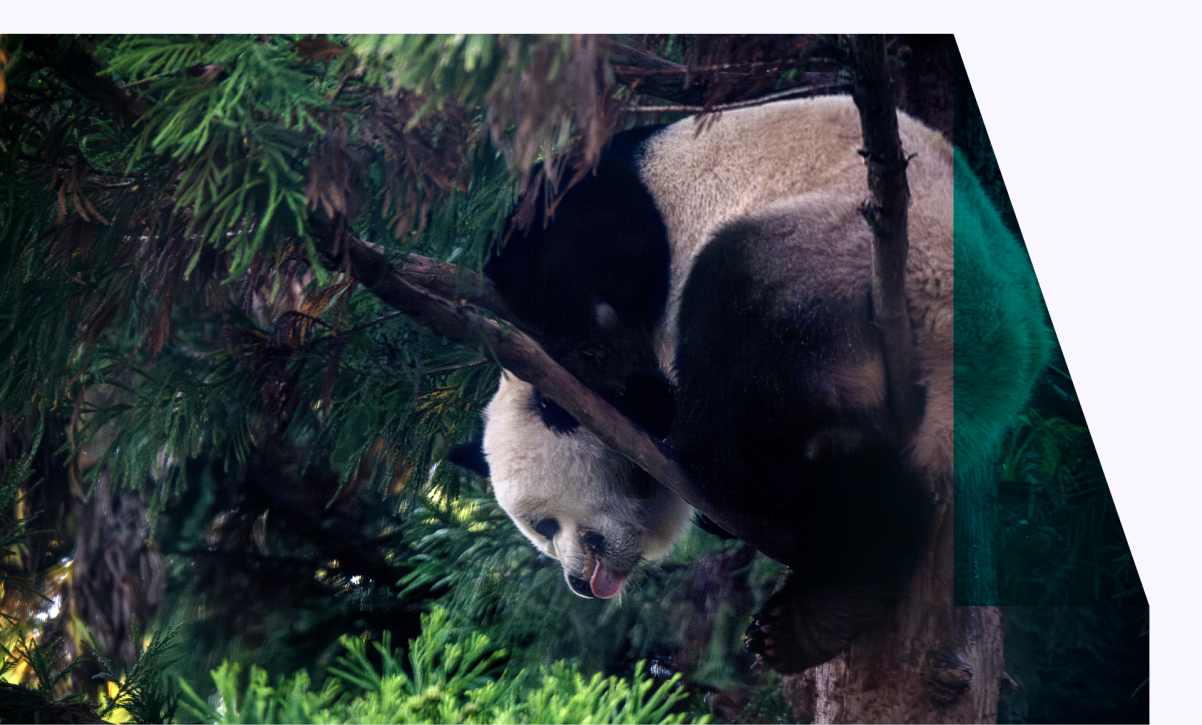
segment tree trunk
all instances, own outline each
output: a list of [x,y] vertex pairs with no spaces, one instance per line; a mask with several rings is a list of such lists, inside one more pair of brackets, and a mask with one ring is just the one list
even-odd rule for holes
[[99,663],[87,655],[89,648],[81,637],[80,624],[84,624],[102,656],[128,669],[138,660],[131,636],[131,623],[145,631],[164,595],[165,580],[161,556],[149,541],[150,521],[147,505],[138,494],[128,490],[115,492],[110,489],[109,475],[105,471],[88,500],[73,500],[77,525],[72,571],[60,590],[60,613],[44,627],[41,641],[50,642],[63,636],[71,659],[84,658],[72,675],[76,684],[68,689],[72,692],[82,691],[93,697],[106,683],[92,678],[101,671]]
[[996,722],[1003,671],[1002,615],[998,607],[956,607],[953,602],[953,512],[950,481],[944,481],[939,492],[940,503],[933,518],[927,554],[911,582],[908,597],[892,615],[887,625],[858,637],[849,650],[823,665],[784,678],[782,690],[799,718],[820,723],[877,722],[915,723]]

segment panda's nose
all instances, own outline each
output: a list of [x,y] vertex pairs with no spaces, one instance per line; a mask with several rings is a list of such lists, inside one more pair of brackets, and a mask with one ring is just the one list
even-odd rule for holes
[[587,551],[593,554],[603,554],[605,542],[604,536],[596,531],[586,530],[581,535],[581,545]]
[[568,574],[567,573],[566,578],[568,583],[573,592],[579,596],[590,599],[594,598],[592,593],[590,584],[587,580]]

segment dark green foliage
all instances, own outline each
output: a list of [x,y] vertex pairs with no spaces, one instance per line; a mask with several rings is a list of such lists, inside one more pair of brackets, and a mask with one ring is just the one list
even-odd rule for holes
[[94,648],[93,654],[104,669],[95,678],[118,685],[116,693],[110,697],[102,693],[99,716],[106,717],[119,708],[125,711],[134,722],[142,723],[169,722],[172,718],[179,704],[179,688],[162,672],[171,664],[164,656],[177,645],[180,627],[170,627],[155,635],[147,646],[143,646],[141,634],[135,622],[131,627],[131,638],[136,658],[132,667],[127,670],[119,670],[115,663],[105,658]]
[[1070,723],[1131,723],[1150,722],[1148,608],[1131,606],[1043,606],[1037,607],[1006,607],[1006,667],[1019,689],[1004,694],[999,707],[999,722],[1030,723],[1047,722]]
[[[480,353],[449,345],[388,310],[356,284],[317,265],[307,227],[310,213],[349,214],[353,230],[375,241],[480,266],[516,196],[514,176],[489,137],[481,110],[354,69],[358,63],[391,73],[396,63],[310,52],[338,46],[322,39],[248,36],[27,39],[4,36],[13,60],[4,70],[8,94],[0,113],[0,265],[0,361],[0,410],[10,422],[31,412],[65,432],[76,462],[56,473],[55,489],[87,491],[98,482],[139,493],[154,504],[157,545],[168,553],[169,599],[160,616],[189,620],[190,661],[271,654],[280,671],[292,671],[298,652],[319,659],[345,631],[386,624],[392,611],[417,621],[412,602],[396,598],[405,517],[435,460],[475,422],[469,411],[487,397],[497,371]],[[122,85],[143,114],[132,126],[91,100],[59,61],[64,52],[94,56],[100,76]],[[18,546],[28,539],[30,518],[16,503],[26,497],[36,441],[4,468],[5,542]],[[78,636],[86,622],[64,622],[61,629]],[[518,73],[524,61],[519,56],[505,67]],[[201,637],[206,625],[215,625],[213,641]]]
[[329,109],[321,84],[322,77],[285,43],[265,43],[254,37],[234,37],[218,39],[134,37],[121,41],[113,51],[107,71],[130,84],[143,84],[139,92],[155,100],[126,166],[134,167],[145,152],[179,172],[172,189],[175,207],[192,210],[182,232],[185,237],[198,236],[200,244],[184,269],[185,276],[193,271],[205,246],[233,251],[228,272],[231,279],[248,269],[269,238],[304,237],[307,201],[304,191],[304,160],[314,134],[322,130],[318,115]]
[[4,649],[6,658],[0,668],[0,672],[7,672],[20,662],[26,663],[33,680],[35,690],[46,698],[53,697],[56,689],[81,662],[67,662],[63,639],[59,638],[47,644],[35,641],[31,642],[19,642],[10,650]]
[[1003,450],[998,471],[999,501],[999,597],[1007,605],[1123,605],[1146,606],[1146,600],[1088,429],[1061,418],[1044,418],[1034,407],[1023,414]]
[[[34,516],[27,512],[22,504],[28,495],[23,488],[34,474],[33,462],[42,438],[43,428],[39,420],[28,451],[25,455],[15,459],[9,457],[0,471],[0,559],[14,558],[33,533],[29,528]],[[6,569],[0,569],[0,593],[7,594],[3,589],[23,587],[23,583],[10,576],[10,572]],[[0,612],[9,625],[18,623],[6,612]]]
[[[373,86],[330,72],[330,64],[306,61],[286,38],[235,37],[102,39],[94,51],[113,78],[134,88],[150,108],[136,128],[125,128],[99,115],[14,40],[17,52],[7,74],[10,91],[2,116],[5,124],[3,235],[5,324],[0,341],[11,369],[0,395],[5,410],[19,410],[37,399],[41,405],[74,404],[76,417],[85,409],[80,385],[116,385],[130,393],[110,396],[107,417],[119,418],[171,408],[169,430],[129,451],[117,477],[128,484],[145,477],[149,452],[164,444],[180,460],[196,453],[197,430],[219,413],[203,404],[250,397],[229,385],[214,324],[182,331],[175,327],[204,310],[238,326],[238,306],[262,327],[276,316],[277,358],[297,351],[312,322],[278,318],[279,313],[320,314],[338,289],[314,260],[305,222],[312,207],[353,215],[359,203],[393,219],[394,233],[433,223],[423,251],[482,260],[513,200],[511,175],[468,112],[412,107],[411,92],[392,103]],[[209,368],[145,379],[147,363],[158,363],[166,345],[186,338],[185,356],[210,355]],[[343,190],[327,175],[331,155],[337,156],[350,187]],[[297,305],[296,295],[304,287],[325,303],[315,312]],[[346,158],[348,142],[370,153]],[[68,102],[46,102],[46,90],[61,94]],[[464,193],[475,187],[482,194],[468,206]],[[322,362],[342,345],[326,343]],[[372,230],[367,213],[357,225]]]
[[405,534],[415,552],[409,563],[414,569],[403,581],[409,591],[430,590],[459,621],[481,627],[494,640],[512,649],[517,666],[534,668],[562,658],[574,658],[585,669],[617,673],[628,672],[634,661],[656,655],[673,661],[673,666],[688,672],[693,683],[721,689],[739,684],[751,662],[741,642],[746,623],[779,584],[785,569],[741,543],[721,540],[694,528],[677,547],[671,559],[628,582],[619,600],[581,600],[564,585],[561,566],[532,549],[489,494],[476,488],[474,478],[462,482],[470,487],[453,498],[436,489],[415,510]]

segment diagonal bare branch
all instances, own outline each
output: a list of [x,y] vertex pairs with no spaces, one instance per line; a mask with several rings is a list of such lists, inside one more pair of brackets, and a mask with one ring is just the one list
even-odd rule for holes
[[[455,302],[435,291],[445,289],[449,280],[476,279],[481,292],[475,299],[487,302],[493,294],[490,283],[465,270],[459,272],[454,265],[432,263],[438,270],[428,277],[432,260],[419,259],[417,266],[395,270],[374,246],[350,236],[339,237],[336,224],[315,224],[315,240],[328,268],[346,272],[387,304],[450,340],[479,348],[495,356],[502,366],[525,382],[535,385],[598,437],[605,446],[630,460],[731,534],[743,539],[771,557],[791,550],[793,533],[740,517],[716,507],[702,489],[688,477],[669,447],[656,441],[591,389],[587,388],[549,356],[537,342],[511,324],[482,315],[468,297],[459,296]],[[432,280],[428,288],[422,280]]]

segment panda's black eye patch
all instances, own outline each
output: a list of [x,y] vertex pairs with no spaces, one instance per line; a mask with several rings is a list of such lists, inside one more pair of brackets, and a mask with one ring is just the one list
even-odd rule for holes
[[578,421],[570,414],[550,398],[543,395],[535,388],[533,398],[533,402],[536,410],[544,424],[555,433],[560,435],[574,432],[579,426]]
[[559,531],[560,526],[557,520],[553,518],[545,518],[547,519],[536,520],[531,523],[532,528],[539,534],[548,540],[552,540]]

